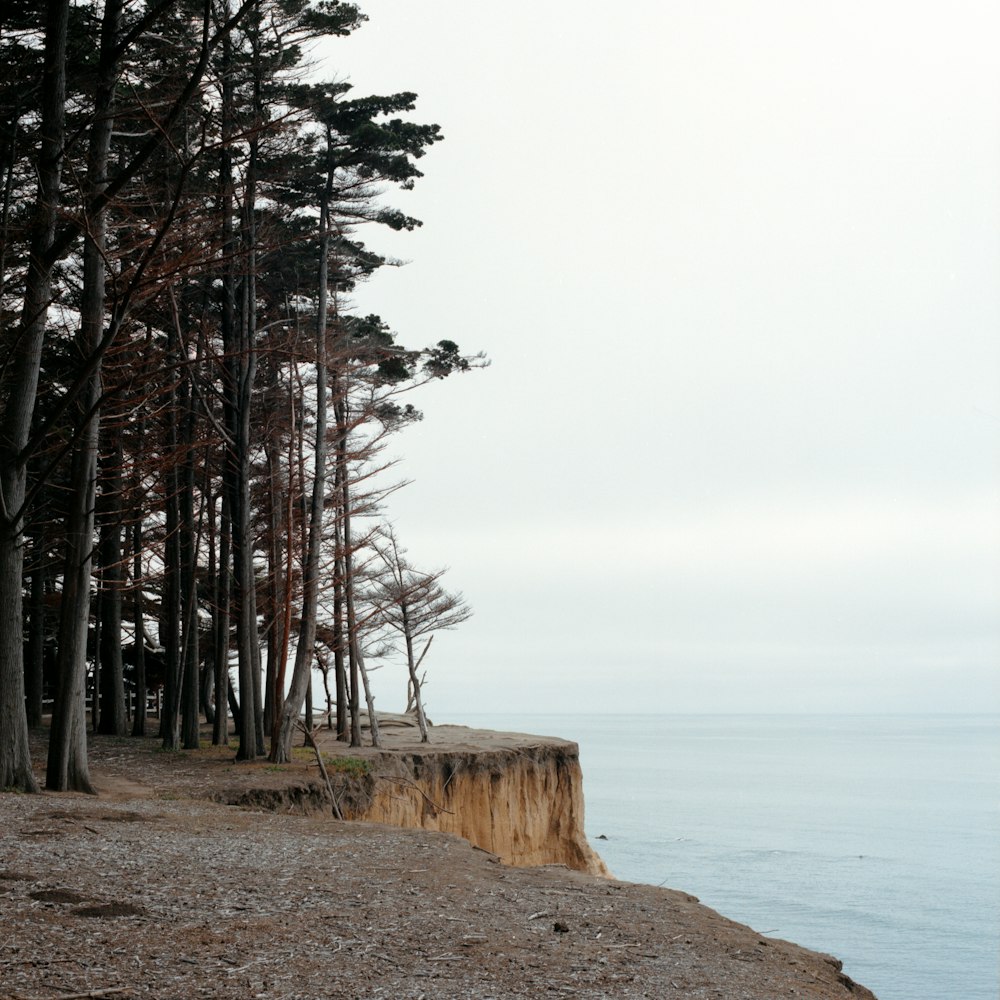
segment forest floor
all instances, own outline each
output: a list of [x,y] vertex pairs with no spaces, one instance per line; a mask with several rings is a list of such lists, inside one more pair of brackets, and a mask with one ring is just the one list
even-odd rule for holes
[[[266,790],[317,782],[316,768],[304,753],[293,765],[235,764],[231,748],[162,753],[158,741],[91,737],[91,770],[100,794],[0,794],[0,999],[51,1000],[74,997],[233,998],[364,1000],[506,1000],[510,998],[720,998],[743,1000],[872,998],[872,994],[842,975],[838,961],[732,923],[684,893],[586,875],[558,866],[512,868],[454,836],[334,820],[331,815],[278,812],[221,804],[235,787]],[[33,735],[39,774],[44,766],[45,733]],[[497,738],[466,730],[459,737],[466,746]]]

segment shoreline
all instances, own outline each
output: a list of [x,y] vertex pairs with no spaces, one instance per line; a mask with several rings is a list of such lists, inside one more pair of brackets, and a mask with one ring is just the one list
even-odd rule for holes
[[380,987],[400,997],[537,997],[549,991],[586,998],[664,996],[773,1000],[778,995],[834,1000],[873,996],[843,974],[837,959],[756,933],[713,912],[683,892],[597,877],[556,864],[516,868],[448,833],[337,820],[313,810],[275,812],[218,803],[222,778],[262,789],[297,787],[314,777],[306,763],[270,771],[267,764],[233,765],[231,751],[158,752],[155,740],[93,738],[92,767],[102,794],[97,798],[70,793],[0,796],[0,898],[13,936],[0,951],[0,961],[12,974],[0,988],[17,997],[58,991],[121,990],[120,996],[232,996],[265,991],[268,997],[374,997]]

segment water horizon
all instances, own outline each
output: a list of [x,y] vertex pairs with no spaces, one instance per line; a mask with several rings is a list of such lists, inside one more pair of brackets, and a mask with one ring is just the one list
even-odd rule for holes
[[594,713],[492,712],[436,720],[566,738],[580,744],[588,836],[617,878],[687,891],[729,918],[843,960],[846,973],[886,1000],[996,1000],[1000,938],[1000,713]]

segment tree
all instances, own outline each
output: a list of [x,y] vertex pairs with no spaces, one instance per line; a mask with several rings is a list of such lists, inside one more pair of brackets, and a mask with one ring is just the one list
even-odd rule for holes
[[80,307],[79,354],[76,380],[63,399],[63,406],[78,405],[80,414],[71,478],[72,497],[67,528],[66,557],[60,627],[60,682],[53,713],[46,782],[49,789],[92,791],[86,761],[84,688],[92,563],[100,406],[102,397],[101,369],[104,356],[117,339],[135,303],[146,293],[147,272],[158,258],[161,245],[172,228],[193,158],[185,149],[175,185],[165,211],[131,256],[132,272],[120,281],[111,307],[105,315],[107,214],[116,197],[125,192],[130,181],[167,141],[201,88],[211,53],[253,4],[248,1],[213,34],[209,8],[202,12],[201,36],[195,60],[180,75],[178,92],[161,120],[154,122],[152,134],[111,180],[109,174],[112,128],[117,117],[116,96],[121,64],[136,31],[147,26],[166,6],[154,7],[123,35],[122,0],[109,0],[105,3],[93,98],[87,166],[81,209],[73,225],[54,241],[61,253],[71,248],[75,229],[85,233],[83,252],[83,286]]
[[31,255],[24,289],[20,323],[3,359],[0,410],[0,622],[0,787],[13,787],[28,791],[37,791],[28,750],[23,678],[22,609],[22,532],[27,485],[27,449],[41,365],[42,348],[51,293],[57,215],[59,206],[64,145],[66,78],[66,50],[69,13],[69,0],[54,0],[47,5],[41,96],[41,146],[38,161],[38,185],[31,234]]
[[[60,674],[58,695],[54,707],[45,785],[50,789],[94,792],[87,766],[85,703],[86,658],[91,599],[94,526],[98,464],[99,412],[102,389],[99,361],[89,366],[90,358],[99,358],[104,335],[107,213],[101,209],[88,222],[88,235],[83,248],[83,282],[78,339],[80,370],[91,367],[79,396],[81,432],[73,455],[71,482],[71,504],[66,533],[66,552],[59,635]],[[122,0],[106,0],[103,16],[84,193],[87,203],[102,197],[107,185],[116,85],[120,56],[118,45],[123,8]]]
[[[274,725],[271,760],[289,760],[294,725],[310,687],[316,637],[316,620],[327,479],[327,366],[336,367],[334,381],[336,429],[336,502],[340,505],[335,566],[343,566],[343,603],[347,623],[349,660],[352,666],[352,742],[358,740],[358,677],[365,685],[373,737],[377,741],[377,722],[358,644],[353,589],[350,494],[346,463],[352,370],[374,363],[382,383],[412,376],[399,351],[379,323],[339,327],[342,348],[338,356],[327,361],[327,334],[331,255],[336,254],[334,277],[338,287],[349,287],[358,276],[370,270],[374,262],[345,237],[344,226],[333,219],[334,198],[341,213],[362,220],[373,220],[399,228],[413,228],[419,222],[401,214],[372,209],[368,186],[373,179],[390,180],[408,187],[420,173],[412,162],[440,137],[438,126],[381,121],[386,115],[413,108],[413,94],[343,100],[349,88],[344,84],[301,88],[294,96],[314,115],[320,128],[314,176],[320,179],[316,316],[315,435],[313,445],[313,480],[308,512],[308,538],[302,564],[303,598],[291,685]],[[283,673],[278,677],[277,692],[283,692]]]
[[[418,676],[418,668],[436,632],[457,627],[472,615],[472,610],[465,602],[461,594],[445,591],[440,582],[444,570],[427,573],[415,569],[406,558],[406,550],[400,547],[393,527],[386,524],[372,544],[380,559],[381,567],[372,573],[366,591],[366,601],[373,606],[376,618],[391,638],[390,648],[402,643],[401,651],[405,654],[409,679],[406,711],[416,710],[422,742],[428,742],[428,731],[421,695],[422,680]],[[425,636],[429,637],[423,653],[418,660],[415,650],[417,640]]]
[[[326,497],[327,467],[327,334],[330,250],[332,229],[330,215],[334,181],[334,167],[328,158],[325,183],[320,203],[319,228],[319,261],[317,287],[316,332],[315,434],[313,453],[314,472],[308,512],[308,538],[303,569],[303,595],[296,655],[290,690],[276,715],[271,748],[271,760],[284,761],[289,759],[293,728],[311,681],[311,669],[316,637],[321,548]],[[284,672],[278,675],[276,691],[284,691]],[[327,151],[331,145],[331,133],[327,127]]]
[[[335,654],[339,730],[350,702],[356,741],[361,687],[374,714],[362,650],[370,609],[358,607],[356,559],[369,540],[369,519],[388,491],[372,483],[384,437],[420,414],[395,394],[468,365],[449,341],[424,351],[404,349],[379,318],[344,315],[340,298],[386,262],[356,236],[367,222],[412,230],[419,220],[381,204],[377,184],[413,186],[419,157],[441,137],[437,126],[406,122],[414,94],[354,98],[346,84],[301,85],[304,43],[321,34],[346,34],[364,19],[352,4],[328,0],[153,0],[141,3],[52,0],[42,12],[22,0],[9,0],[0,16],[0,237],[0,785],[35,789],[27,748],[27,718],[40,723],[49,608],[59,616],[59,668],[49,746],[48,787],[90,790],[85,737],[85,690],[92,661],[98,696],[91,721],[110,733],[125,730],[126,663],[136,686],[135,734],[145,731],[145,677],[168,688],[161,734],[167,747],[198,745],[200,648],[211,651],[216,741],[225,742],[229,651],[235,621],[240,703],[232,702],[244,758],[262,753],[261,638],[268,628],[269,697],[277,709],[271,743],[283,747],[309,686],[318,630]],[[281,667],[294,647],[290,700],[285,705]],[[325,587],[333,589],[333,613],[324,610]],[[273,579],[263,580],[264,551]]]

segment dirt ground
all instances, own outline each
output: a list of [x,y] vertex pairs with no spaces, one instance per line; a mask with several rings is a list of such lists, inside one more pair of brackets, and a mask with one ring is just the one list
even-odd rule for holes
[[[604,879],[553,866],[528,869],[504,867],[491,855],[449,835],[338,821],[325,812],[276,812],[222,804],[238,790],[299,788],[317,780],[307,754],[285,768],[234,763],[232,751],[220,748],[164,754],[156,741],[97,737],[92,742],[91,769],[101,794],[0,794],[0,998],[115,997],[189,998],[194,997],[430,1000],[434,998],[726,998],[730,1000],[775,1000],[787,997],[871,999],[872,994],[843,975],[838,962],[726,920],[684,893]],[[473,748],[512,737],[458,729],[449,738]],[[45,756],[42,738],[35,745],[40,765]],[[294,796],[284,796],[284,809],[296,809]],[[406,733],[394,737],[401,746],[413,739]]]

